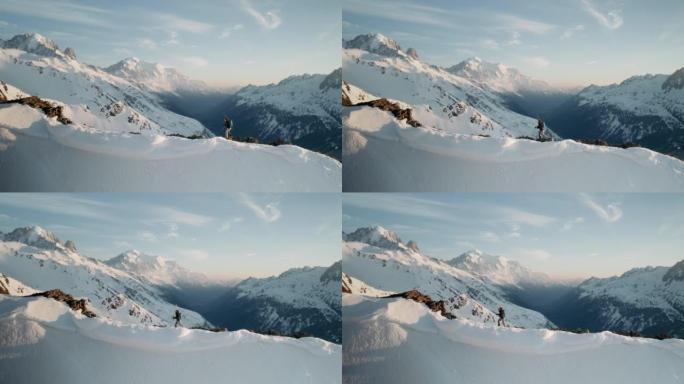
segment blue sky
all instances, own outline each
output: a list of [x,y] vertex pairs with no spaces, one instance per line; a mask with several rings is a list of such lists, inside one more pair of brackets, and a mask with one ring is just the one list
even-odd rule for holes
[[343,198],[343,230],[349,232],[361,226],[379,225],[395,231],[405,241],[414,240],[427,255],[449,260],[468,250],[476,248],[490,254],[501,255],[518,261],[532,269],[562,278],[606,277],[620,274],[634,267],[655,266],[671,266],[684,258],[684,194],[433,194],[345,194]]
[[554,1],[538,0],[520,1],[498,0],[375,0],[344,0],[343,5],[343,38],[348,39],[360,33],[379,32],[394,38],[405,48],[414,47],[425,60],[433,64],[450,66],[472,56],[478,56],[489,61],[500,62],[520,69],[523,73],[559,86],[571,86],[616,83],[636,74],[655,73],[671,73],[684,65],[684,0],[643,1],[639,0],[564,0]]
[[290,75],[305,73],[328,73],[340,66],[340,0],[208,0],[196,1],[174,0],[156,1],[124,0],[116,1],[94,0],[1,0],[0,5],[0,38],[8,38],[18,33],[38,32],[52,38],[62,47],[73,46],[79,58],[86,62],[101,66],[108,66],[126,57],[135,56],[146,61],[157,62],[175,67],[190,76],[216,85],[227,86],[276,82]]
[[176,261],[186,268],[220,278],[262,277],[277,274],[292,267],[311,266],[328,266],[340,259],[341,245],[340,231],[341,213],[341,198],[339,194],[125,194],[16,194],[2,193],[0,197],[0,231],[7,232],[17,227],[29,225],[39,225],[54,232],[62,241],[73,240],[83,255],[103,259],[111,258],[128,249],[137,249],[145,253],[163,256]]

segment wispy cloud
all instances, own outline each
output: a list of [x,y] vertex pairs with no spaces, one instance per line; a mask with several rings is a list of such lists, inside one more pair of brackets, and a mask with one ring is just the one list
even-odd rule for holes
[[4,205],[41,212],[45,212],[62,215],[107,221],[113,221],[114,217],[108,212],[110,205],[105,203],[75,196],[58,194],[23,194],[19,199],[17,194],[0,194],[0,206]]
[[585,26],[580,24],[573,27],[568,28],[564,30],[560,37],[561,40],[569,39],[573,36],[578,32],[585,30]]
[[198,249],[191,249],[187,250],[183,250],[178,253],[183,256],[189,258],[194,261],[203,261],[208,259],[209,257],[209,253],[205,251]]
[[566,221],[561,228],[561,231],[565,232],[570,230],[578,224],[580,224],[584,222],[584,218],[582,217],[576,217],[576,218]]
[[621,16],[621,10],[611,10],[607,12],[602,12],[595,6],[591,0],[581,0],[582,8],[597,21],[601,25],[607,28],[612,30],[620,28],[623,24],[623,20]]
[[276,10],[269,10],[265,12],[261,12],[254,7],[250,0],[241,0],[242,9],[255,19],[261,26],[267,29],[275,29],[279,27],[283,21]]
[[180,31],[198,34],[205,33],[213,29],[215,25],[171,14],[157,14],[156,17],[167,30],[178,30]]
[[535,261],[544,261],[552,258],[552,254],[546,250],[540,249],[532,249],[530,250],[524,250],[519,252],[519,255],[524,258]]
[[580,195],[580,200],[584,205],[592,210],[598,217],[607,222],[611,223],[619,221],[623,217],[623,212],[616,203],[611,203],[605,206],[603,206],[594,200],[590,195],[586,194]]
[[141,48],[146,49],[153,50],[158,48],[158,44],[153,40],[149,38],[142,38],[137,41],[137,45]]
[[150,211],[151,215],[155,219],[151,219],[150,222],[165,223],[171,223],[184,224],[194,226],[200,226],[205,225],[213,221],[214,218],[204,215],[185,211],[177,208],[165,206],[152,205],[145,207]]
[[235,32],[244,29],[244,26],[241,24],[237,24],[232,26],[225,28],[222,32],[218,37],[220,39],[225,39],[230,37]]
[[158,238],[157,237],[153,232],[149,231],[142,231],[138,232],[137,237],[140,240],[150,242],[157,242]]
[[524,58],[523,61],[529,65],[530,65],[539,69],[549,67],[547,66],[551,65],[551,61],[543,57],[530,57],[528,58]]
[[246,194],[242,194],[240,200],[244,206],[248,208],[260,219],[264,221],[269,223],[277,221],[281,218],[281,212],[276,202],[270,202],[264,205],[259,204],[250,196]]
[[529,19],[510,14],[494,14],[494,20],[498,22],[502,27],[507,29],[538,34],[544,34],[549,32],[556,28],[554,25],[547,23]]
[[0,12],[17,14],[49,20],[62,22],[75,23],[84,25],[111,28],[116,26],[109,19],[111,12],[101,8],[67,2],[62,2],[42,0],[32,0],[30,4],[23,0],[3,0],[0,4]]
[[200,57],[196,57],[190,56],[192,57],[185,57],[181,58],[181,61],[186,64],[189,65],[199,68],[205,67],[209,64],[208,60],[205,59]]

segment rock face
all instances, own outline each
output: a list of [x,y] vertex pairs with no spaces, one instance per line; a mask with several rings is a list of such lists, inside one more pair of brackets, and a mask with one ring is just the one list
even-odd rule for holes
[[403,108],[397,103],[392,102],[384,98],[374,100],[357,104],[354,106],[368,106],[391,112],[398,120],[406,120],[406,123],[414,127],[419,127],[423,125],[412,117],[412,110],[409,108]]
[[454,319],[457,317],[446,309],[445,302],[444,300],[440,300],[436,301],[432,300],[430,296],[423,294],[415,289],[410,291],[404,292],[387,296],[386,298],[403,298],[415,301],[423,304],[427,306],[431,311],[440,313],[443,316],[448,319]]
[[63,107],[54,105],[35,96],[31,96],[29,97],[23,98],[7,101],[4,103],[13,103],[25,105],[38,109],[42,110],[48,117],[56,117],[59,122],[63,124],[70,124],[73,122],[63,115]]
[[684,67],[674,72],[662,85],[662,89],[668,91],[674,89],[680,90],[684,88]]
[[419,57],[417,53],[416,49],[412,48],[409,48],[406,53],[410,57],[417,60]]
[[65,56],[72,59],[76,59],[76,54],[74,49],[70,47],[67,47],[64,52]]
[[53,299],[64,303],[68,305],[72,310],[77,311],[81,311],[81,313],[87,317],[92,318],[96,317],[96,314],[87,308],[87,299],[75,299],[70,295],[65,293],[59,289],[55,289],[47,291],[36,293],[29,296],[35,297],[39,296]]

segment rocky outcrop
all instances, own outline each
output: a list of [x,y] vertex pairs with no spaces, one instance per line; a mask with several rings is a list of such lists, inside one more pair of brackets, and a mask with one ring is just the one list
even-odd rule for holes
[[36,297],[44,297],[53,299],[66,304],[74,311],[81,311],[82,314],[87,317],[92,318],[96,317],[96,314],[87,308],[87,303],[86,299],[74,299],[72,295],[67,294],[59,289],[55,289],[47,291],[36,293],[29,296]]
[[402,298],[412,300],[416,302],[421,303],[427,306],[431,311],[440,313],[443,316],[448,319],[454,319],[457,317],[446,309],[446,305],[444,300],[434,301],[431,297],[420,292],[416,290],[412,290],[405,292],[399,293],[387,296],[384,298]]
[[4,104],[8,104],[12,103],[25,105],[29,106],[33,108],[40,109],[49,117],[56,117],[59,122],[63,124],[72,124],[72,121],[63,115],[63,107],[58,105],[54,105],[47,101],[43,100],[36,96],[32,96],[24,98],[1,102]]
[[679,90],[684,89],[684,67],[676,71],[665,80],[661,86],[663,90],[669,91],[675,89]]
[[391,113],[399,120],[406,120],[407,124],[411,125],[413,127],[419,127],[423,125],[412,117],[412,110],[409,108],[402,108],[398,103],[392,102],[385,98],[381,98],[379,99],[355,104],[355,106],[368,106],[380,109]]

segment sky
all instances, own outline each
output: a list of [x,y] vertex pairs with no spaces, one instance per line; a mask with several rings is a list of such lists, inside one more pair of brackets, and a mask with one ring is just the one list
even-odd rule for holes
[[684,65],[684,1],[678,0],[643,1],[639,0],[529,0],[523,1],[489,0],[343,0],[343,39],[349,39],[361,33],[380,32],[398,41],[403,48],[414,47],[426,62],[447,67],[458,63],[467,58],[476,56],[488,61],[502,63],[519,69],[523,73],[556,86],[573,87],[595,84],[604,85],[619,82],[634,75],[653,73],[670,74]]
[[426,255],[448,260],[474,249],[515,260],[527,267],[563,279],[616,276],[636,267],[655,266],[671,266],[684,258],[684,194],[436,194],[424,193],[420,194],[345,194],[343,198],[343,230],[347,232],[370,225],[380,225],[395,232],[406,242],[413,239]]
[[1,0],[0,5],[0,38],[7,39],[18,33],[38,32],[56,41],[61,48],[73,47],[81,61],[100,66],[109,66],[124,58],[134,56],[148,62],[157,62],[174,67],[189,76],[216,86],[231,86],[273,83],[295,74],[310,73],[329,73],[340,66],[341,0],[204,0],[200,1],[168,0],[163,1],[133,0],[108,1],[102,0]]
[[0,198],[0,231],[8,232],[17,227],[38,225],[55,233],[62,241],[73,240],[82,255],[105,260],[131,249],[173,260],[189,270],[204,273],[210,277],[230,279],[273,276],[293,267],[314,266],[329,266],[341,258],[341,196],[337,194],[120,194],[113,193],[89,194],[19,194],[1,193]]

